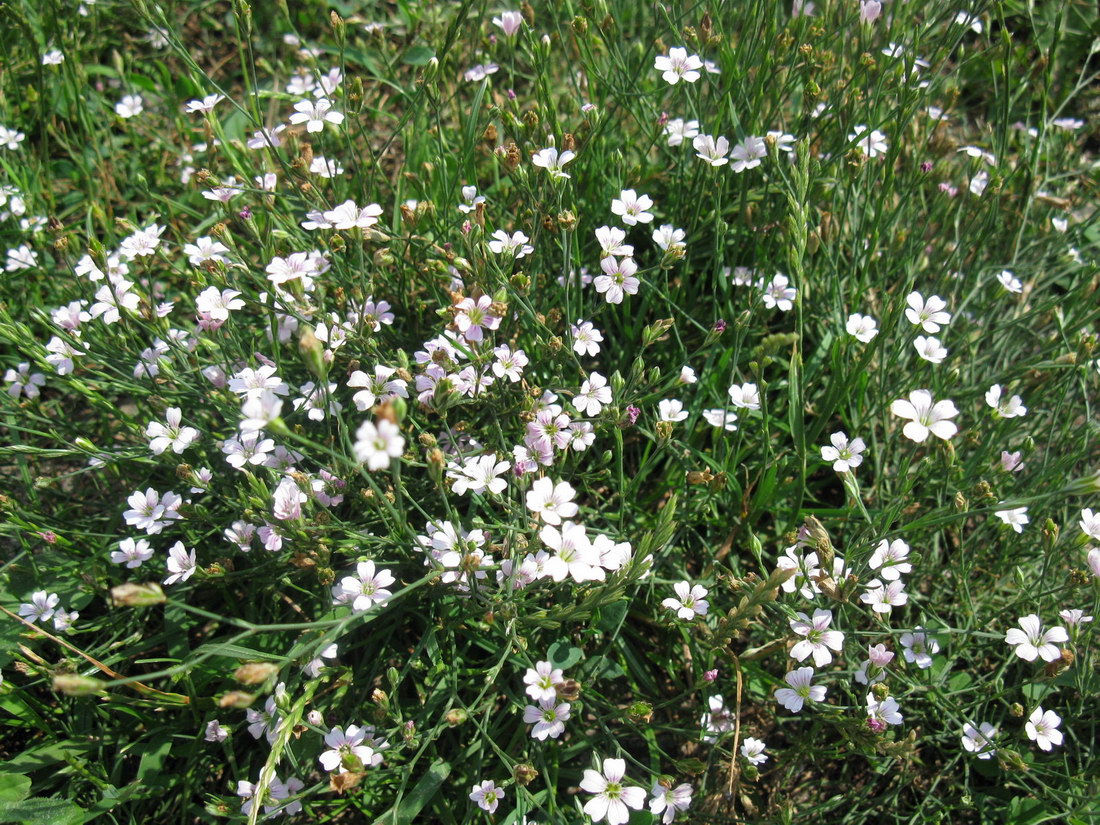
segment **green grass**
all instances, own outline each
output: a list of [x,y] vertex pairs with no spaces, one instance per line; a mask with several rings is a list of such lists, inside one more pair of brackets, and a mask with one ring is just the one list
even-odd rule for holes
[[[103,0],[91,6],[22,0],[0,9],[0,126],[25,134],[13,150],[0,145],[0,252],[29,246],[35,265],[8,264],[0,294],[0,366],[44,375],[40,396],[0,395],[0,823],[244,822],[237,785],[300,779],[298,822],[586,823],[583,772],[624,758],[629,786],[690,783],[694,800],[677,820],[704,823],[1091,823],[1100,816],[1095,621],[1071,630],[1057,663],[1019,659],[1004,634],[1030,613],[1053,627],[1064,609],[1100,612],[1081,509],[1099,510],[1096,175],[1096,10],[1087,3],[940,5],[893,0],[874,23],[861,23],[859,2],[819,1],[810,17],[760,0],[648,4],[619,0],[536,4],[513,39],[490,23],[504,8],[480,2],[143,3]],[[587,450],[559,450],[535,474],[571,484],[587,536],[630,545],[630,561],[597,581],[520,583],[509,571],[546,546],[526,498],[533,477],[504,473],[501,493],[456,493],[446,462],[491,452],[510,465],[545,392],[593,433]],[[522,382],[499,378],[476,398],[444,389],[418,403],[419,351],[454,325],[459,301],[488,295],[500,324],[444,365],[452,377],[470,362],[490,371],[493,345],[526,352]],[[227,463],[221,444],[237,435],[242,399],[203,373],[273,363],[290,392],[264,436],[291,452],[295,470]],[[101,268],[134,231],[164,226],[156,252],[127,262],[138,306],[62,331],[52,311],[77,300],[92,305],[103,282],[73,272],[86,254]],[[844,647],[814,674],[827,698],[794,714],[774,698],[791,669],[795,613],[830,609]],[[770,140],[759,165],[739,173],[702,162],[690,144],[667,145],[667,119],[698,120],[700,133],[739,141],[775,130],[795,137],[790,155]],[[285,91],[297,72],[317,83],[336,67],[344,80],[329,96],[344,120],[315,134],[289,126],[278,148],[247,148],[255,130],[285,123],[306,93]],[[427,559],[420,538],[445,521],[482,534],[491,562],[465,592]],[[541,660],[563,669],[571,715],[560,739],[532,739],[523,674]],[[613,305],[579,276],[602,274],[596,228],[621,225],[638,263],[638,292]],[[329,728],[370,725],[389,743],[376,767],[349,762],[340,788],[318,762]],[[862,601],[881,539],[908,544],[907,604],[879,614]],[[913,443],[891,405],[921,388],[956,405],[957,435]],[[873,730],[856,672],[876,643],[897,653],[878,692],[898,701],[903,723]],[[777,563],[801,537],[804,550],[846,562],[811,598],[784,591]],[[952,320],[935,335],[949,351],[940,364],[919,357],[906,301],[911,292],[942,297]],[[367,559],[393,574],[391,599],[364,612],[333,602],[333,588]],[[177,519],[152,536],[125,521],[128,495],[150,488],[188,498]],[[411,397],[358,411],[348,376],[392,366]],[[330,268],[278,295],[266,271],[273,258],[320,250]],[[404,451],[374,471],[355,454],[361,424],[396,424]],[[301,223],[348,200],[382,207],[373,228],[305,230]],[[176,406],[199,437],[180,452],[152,453],[146,428]],[[211,287],[235,290],[245,305],[216,330],[196,324],[196,296]],[[665,83],[653,61],[676,46],[715,64],[695,82]],[[326,331],[371,299],[391,305],[393,324],[348,323],[346,341],[324,354]],[[662,605],[681,580],[707,588],[708,616],[684,622]],[[282,547],[243,552],[223,536],[235,522],[279,527]],[[80,614],[68,629],[17,617],[38,590]],[[838,474],[820,452],[838,431],[867,444],[858,468]],[[609,207],[625,188],[653,198],[654,223],[626,227]],[[197,571],[185,581],[120,592],[123,583],[158,585],[175,542],[196,553]],[[1046,753],[1024,731],[1036,706],[1059,714],[1064,742]],[[593,372],[606,377],[613,399],[588,419],[571,403]],[[902,638],[922,627],[940,644],[928,669],[904,660]],[[978,759],[960,741],[965,723],[995,725],[994,758]],[[321,422],[292,405],[306,382],[334,386]],[[273,698],[283,723],[270,740],[249,735],[247,715]],[[488,250],[494,231],[525,232],[534,252],[515,260]],[[155,555],[133,570],[110,560],[123,539],[147,539]],[[737,722],[705,742],[701,718],[719,694]],[[790,311],[765,306],[763,286],[781,272],[796,291]],[[603,332],[598,355],[575,353],[570,328],[582,318]],[[577,154],[558,180],[530,160],[549,145]],[[346,482],[339,505],[306,496],[324,469]],[[192,265],[183,247],[205,236],[224,245],[224,260]],[[1024,417],[1001,417],[984,400],[993,384],[1028,407]],[[46,360],[53,337],[82,351],[68,375]],[[492,816],[468,797],[486,779],[505,789]],[[873,316],[879,333],[864,344],[845,330],[851,313]],[[663,223],[684,230],[683,249],[665,253],[650,236]],[[760,409],[734,408],[728,388],[757,384]],[[746,736],[766,741],[769,760],[755,767],[739,754]],[[888,148],[871,158],[853,135],[880,130]],[[202,196],[230,177],[242,191],[226,204]],[[308,498],[292,519],[275,514],[290,489]],[[1023,506],[1030,521],[1016,533],[994,514]],[[114,106],[131,93],[143,96],[143,112],[123,119]],[[736,431],[710,426],[703,411],[736,412]],[[681,400],[686,420],[659,421],[660,401]],[[211,113],[185,113],[186,102],[224,93]],[[321,155],[345,170],[328,179],[309,170]],[[304,668],[334,642],[339,653],[316,674]],[[224,743],[203,739],[213,719],[231,731]],[[487,202],[460,213],[467,184]],[[1022,470],[1002,469],[1002,451],[1021,453]],[[493,62],[497,72],[466,81],[466,69]],[[479,565],[469,545],[458,553],[468,575]],[[980,34],[955,19],[964,9],[982,22]],[[155,376],[139,369],[160,340]],[[633,825],[660,820],[646,809],[630,812]],[[254,180],[276,174],[273,193]]]

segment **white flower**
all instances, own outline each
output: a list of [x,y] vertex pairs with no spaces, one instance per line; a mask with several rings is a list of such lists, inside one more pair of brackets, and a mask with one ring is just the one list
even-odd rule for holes
[[382,207],[377,204],[370,204],[360,209],[353,200],[348,200],[330,210],[322,213],[323,220],[338,230],[348,230],[354,228],[366,229],[378,223],[378,219],[383,213]]
[[1089,537],[1100,542],[1100,511],[1094,514],[1092,509],[1086,508],[1081,511],[1081,517],[1079,523],[1081,530]]
[[652,208],[654,203],[648,195],[638,195],[634,189],[627,189],[620,192],[619,198],[611,200],[611,212],[621,217],[623,223],[629,226],[633,226],[639,223],[651,223],[655,217],[648,210]]
[[667,136],[667,142],[668,146],[673,147],[680,146],[685,139],[692,139],[699,134],[699,124],[697,120],[684,121],[683,119],[677,118],[671,120],[666,123],[664,132]]
[[570,717],[570,705],[565,702],[557,702],[555,698],[549,699],[540,699],[538,705],[526,705],[523,714],[523,721],[527,724],[532,724],[531,737],[544,742],[547,738],[557,739],[565,730],[565,723]]
[[789,286],[789,279],[783,274],[777,273],[766,286],[762,297],[766,308],[777,308],[782,311],[790,311],[793,307],[793,302],[797,293],[794,287]]
[[577,515],[579,508],[573,500],[576,491],[566,481],[555,483],[550,479],[545,477],[536,480],[526,495],[526,507],[545,523],[556,525],[560,524],[563,518],[571,518]]
[[950,324],[952,315],[942,310],[946,309],[946,302],[937,295],[930,296],[926,301],[920,293],[914,291],[907,296],[906,301],[908,307],[905,312],[907,319],[913,324],[922,327],[925,332],[932,334],[939,332],[942,325]]
[[691,806],[693,791],[692,786],[686,783],[681,784],[675,787],[666,787],[656,782],[651,789],[652,795],[649,804],[650,812],[656,816],[661,816],[662,825],[668,825],[673,822],[677,813],[687,810]]
[[958,430],[957,425],[948,419],[957,415],[958,411],[950,400],[934,402],[931,392],[922,389],[911,392],[908,400],[903,399],[895,400],[891,406],[891,412],[898,417],[911,420],[903,427],[903,432],[906,437],[918,443],[923,443],[930,433],[942,439],[947,440],[954,436]]
[[126,119],[137,116],[143,111],[143,99],[138,95],[125,95],[115,106],[116,113],[122,118]]
[[452,461],[448,463],[447,476],[453,480],[452,490],[457,494],[474,493],[483,494],[487,492],[496,495],[502,493],[507,485],[506,479],[499,477],[510,468],[507,461],[498,461],[494,454],[464,458],[461,466]]
[[366,464],[369,470],[379,470],[387,468],[393,459],[400,458],[404,450],[405,441],[396,424],[386,419],[380,419],[377,424],[370,421],[363,422],[357,431],[353,450],[357,461]]
[[486,811],[491,814],[495,812],[500,802],[504,797],[505,793],[504,789],[497,787],[493,781],[489,780],[472,786],[472,790],[468,797],[472,800],[476,802],[481,809]]
[[1027,513],[1028,507],[1023,507],[995,511],[994,515],[1012,528],[1017,533],[1022,533],[1024,526],[1030,522]]
[[729,142],[727,138],[723,136],[714,137],[710,135],[697,135],[693,140],[692,145],[696,152],[698,157],[714,167],[719,167],[728,163]]
[[883,579],[887,581],[894,581],[899,579],[902,574],[907,574],[911,572],[912,566],[908,559],[910,548],[908,544],[899,538],[892,541],[884,539],[879,542],[868,563],[869,567],[873,570]]
[[987,760],[993,757],[996,753],[991,740],[997,733],[997,729],[988,722],[981,723],[980,728],[976,729],[971,721],[963,725],[963,733],[961,739],[963,747],[966,751],[973,753],[981,760]]
[[833,660],[831,649],[838,652],[842,649],[844,634],[839,631],[829,629],[833,616],[831,609],[815,609],[812,618],[801,612],[796,613],[796,618],[789,620],[792,631],[803,638],[790,649],[791,657],[800,662],[812,655],[816,666],[820,668]]
[[601,259],[609,256],[628,257],[633,255],[634,247],[624,243],[627,235],[621,228],[605,226],[595,229],[595,236],[601,248]]
[[1035,613],[1017,619],[1021,629],[1011,628],[1006,633],[1004,642],[1015,647],[1015,654],[1026,661],[1033,662],[1038,657],[1047,662],[1053,662],[1061,656],[1061,651],[1055,643],[1068,642],[1068,634],[1063,626],[1055,626],[1044,631],[1040,618]]
[[1062,719],[1051,710],[1044,711],[1040,705],[1031,713],[1025,726],[1025,730],[1029,738],[1037,744],[1041,750],[1050,751],[1056,745],[1060,746],[1063,741],[1063,734],[1058,728]]
[[720,427],[729,432],[736,431],[738,416],[732,411],[719,408],[703,409],[702,414],[705,420],[711,425],[716,428]]
[[1007,270],[1003,270],[997,275],[997,279],[1004,289],[1011,293],[1018,294],[1022,292],[1023,286],[1020,280],[1016,278],[1012,272]]
[[867,693],[866,698],[868,719],[881,725],[899,725],[903,723],[903,718],[899,711],[899,705],[893,697],[887,697],[881,701],[877,700],[873,693]]
[[663,79],[671,85],[677,84],[681,79],[692,84],[700,78],[701,74],[698,70],[703,67],[703,61],[696,55],[688,55],[687,50],[681,47],[672,47],[667,55],[655,57],[654,68],[662,73]]
[[[355,575],[342,578],[334,593],[337,597],[343,596],[339,603],[351,601],[354,612],[363,612],[378,604],[384,604],[393,594],[388,589],[396,580],[390,571],[385,569],[377,569],[374,560],[357,563]],[[337,588],[340,592],[336,593]]]
[[733,385],[729,387],[728,392],[731,402],[735,407],[753,410],[759,410],[761,405],[761,401],[758,389],[756,383],[745,383],[741,385]]
[[609,256],[601,259],[600,264],[603,274],[596,276],[593,282],[593,286],[598,293],[603,294],[607,303],[617,304],[622,303],[625,294],[636,295],[641,281],[635,276],[638,268],[632,257],[619,260]]
[[664,251],[675,253],[682,252],[687,248],[683,242],[687,234],[684,229],[674,227],[672,224],[663,224],[652,231],[651,237],[655,245]]
[[588,538],[584,527],[571,521],[565,521],[560,529],[549,525],[543,527],[539,534],[539,538],[546,546],[555,551],[555,555],[546,560],[543,565],[543,574],[557,582],[563,581],[570,576],[578,583],[591,580],[604,580],[605,576],[604,570],[600,566],[600,554]]
[[877,322],[870,316],[856,313],[849,315],[846,324],[846,331],[862,343],[869,343],[878,333]]
[[919,336],[914,340],[913,344],[918,354],[921,358],[934,364],[941,364],[949,352],[936,337],[927,336],[929,337]]
[[930,668],[933,663],[932,656],[940,651],[939,641],[929,635],[918,625],[912,632],[903,633],[900,638],[900,642],[903,648],[902,653],[906,661],[915,664],[922,669]]
[[182,411],[177,407],[170,407],[166,412],[166,425],[156,421],[148,423],[145,433],[146,437],[150,438],[150,448],[154,455],[162,455],[170,446],[175,454],[180,454],[191,444],[199,438],[199,432],[194,428],[181,426]]
[[535,668],[529,668],[522,679],[526,685],[526,693],[534,700],[539,702],[552,701],[557,697],[556,686],[564,682],[563,670],[552,667],[550,661],[537,661]]
[[703,741],[710,743],[718,742],[718,734],[734,731],[735,726],[735,714],[725,706],[724,697],[719,693],[708,698],[708,711],[702,715],[700,721],[704,734]]
[[595,795],[584,805],[584,813],[591,817],[594,823],[606,819],[609,825],[625,825],[630,817],[628,808],[641,809],[645,802],[645,791],[641,788],[624,786],[625,764],[624,759],[604,759],[601,773],[587,768],[580,784],[580,789]]
[[864,593],[860,595],[860,600],[871,607],[875,613],[888,614],[892,611],[893,607],[905,605],[908,601],[908,596],[904,591],[904,585],[900,579],[884,583],[875,578],[867,583],[867,588]]
[[579,391],[572,401],[573,406],[583,415],[594,417],[600,413],[605,405],[609,405],[612,401],[612,392],[605,377],[597,372],[592,372],[583,383]]
[[563,167],[576,157],[574,152],[567,150],[559,154],[558,150],[552,146],[536,152],[532,157],[531,161],[536,167],[545,168],[552,179],[563,179],[570,178],[569,174],[563,171]]
[[856,147],[864,154],[871,158],[884,154],[888,148],[886,136],[878,130],[872,130],[868,135],[868,126],[858,124],[848,136],[848,141],[856,141]]
[[692,586],[688,581],[682,581],[674,585],[675,598],[670,597],[662,600],[662,606],[668,609],[676,611],[677,617],[686,621],[707,615],[709,604],[705,597],[708,593],[707,589],[699,585]]
[[824,686],[816,686],[812,684],[814,669],[807,666],[789,672],[785,675],[785,680],[789,686],[776,690],[775,697],[782,706],[795,713],[800,712],[806,702],[819,702],[824,701],[827,690]]
[[294,105],[295,113],[289,116],[289,122],[293,124],[306,123],[306,132],[311,133],[321,133],[327,123],[338,125],[344,121],[344,115],[337,111],[332,110],[332,103],[326,98],[322,97],[315,101],[307,99],[300,100]]
[[658,403],[659,421],[670,422],[676,422],[684,420],[688,417],[688,412],[683,409],[683,405],[681,401],[677,399],[663,399]]
[[578,319],[577,323],[571,326],[571,332],[573,339],[573,349],[576,354],[594,356],[598,354],[600,350],[599,343],[604,340],[601,331],[593,326],[591,322]]
[[846,473],[859,466],[863,460],[862,452],[865,448],[865,442],[860,438],[856,438],[849,442],[847,435],[843,432],[838,432],[830,435],[831,446],[825,446],[821,448],[821,455],[823,460],[833,462],[833,470],[839,473]]
[[985,394],[986,404],[993,409],[998,417],[1006,419],[1025,416],[1028,411],[1019,395],[1014,395],[1006,398],[1000,385],[996,384],[991,386]]
[[533,246],[528,243],[529,239],[523,232],[515,232],[510,236],[503,230],[497,230],[492,235],[488,245],[493,253],[503,255],[510,255],[517,260],[535,251]]
[[169,556],[166,566],[170,575],[162,582],[166,585],[170,585],[180,581],[187,581],[195,572],[197,568],[195,549],[188,550],[181,541],[177,541],[169,550]]
[[741,752],[742,756],[752,765],[761,765],[769,758],[765,752],[766,748],[766,743],[762,740],[751,737],[746,737],[742,743]]

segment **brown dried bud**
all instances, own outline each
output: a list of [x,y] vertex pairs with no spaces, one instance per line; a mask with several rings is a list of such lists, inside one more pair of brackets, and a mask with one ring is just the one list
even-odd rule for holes
[[246,709],[255,701],[255,696],[246,692],[240,691],[231,691],[222,695],[218,701],[218,707],[223,708]]
[[1068,649],[1061,649],[1059,658],[1047,664],[1044,669],[1044,674],[1049,678],[1053,678],[1059,675],[1071,667],[1075,661],[1075,657],[1072,651]]
[[498,131],[494,123],[489,123],[484,132],[482,138],[484,142],[495,145],[498,139]]
[[522,786],[527,786],[538,777],[538,770],[529,764],[520,763],[513,769],[513,775],[516,783]]
[[554,687],[558,697],[567,702],[574,702],[578,700],[581,694],[581,683],[573,679],[568,679]]
[[278,673],[279,667],[272,663],[265,662],[261,663],[247,663],[238,667],[234,673],[234,678],[240,683],[246,685],[258,685],[263,683]]

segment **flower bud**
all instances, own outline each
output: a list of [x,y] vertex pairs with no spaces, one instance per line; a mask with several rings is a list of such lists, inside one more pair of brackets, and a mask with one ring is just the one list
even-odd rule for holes
[[111,588],[111,602],[116,606],[124,606],[129,607],[144,606],[165,603],[166,597],[160,585],[154,582],[144,583],[145,584],[127,583]]
[[105,692],[102,681],[72,673],[55,674],[51,683],[54,690],[69,696],[85,696]]
[[524,786],[529,785],[532,781],[538,777],[538,771],[530,764],[521,763],[516,766],[513,771],[513,776],[517,784]]
[[255,700],[255,696],[246,692],[240,691],[230,691],[220,697],[217,705],[221,708],[247,709]]
[[277,674],[279,669],[277,665],[267,662],[258,662],[256,663],[246,663],[237,668],[234,673],[234,678],[240,683],[246,685],[258,685],[264,683]]

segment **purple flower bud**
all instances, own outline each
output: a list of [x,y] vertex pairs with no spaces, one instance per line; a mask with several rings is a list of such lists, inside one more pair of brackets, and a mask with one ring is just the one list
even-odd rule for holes
[[250,207],[246,206],[238,213],[240,218],[247,220],[252,217],[252,212]]
[[507,95],[509,100],[514,100],[518,97],[513,89],[507,89]]
[[726,320],[719,319],[714,323],[713,328],[714,332],[721,334],[726,330],[727,326]]
[[634,405],[628,405],[626,409],[626,414],[631,425],[635,424],[641,412],[640,408]]
[[666,112],[662,112],[658,119],[657,124],[660,127],[664,127],[668,123],[669,119],[669,114]]
[[885,730],[887,726],[885,722],[876,718],[867,718],[867,724],[868,728],[875,733],[881,733]]
[[933,167],[933,163],[930,161],[923,161],[920,166],[922,172],[927,173],[932,171]]
[[712,682],[716,680],[719,672],[718,669],[713,669],[704,672],[704,680],[708,682]]

